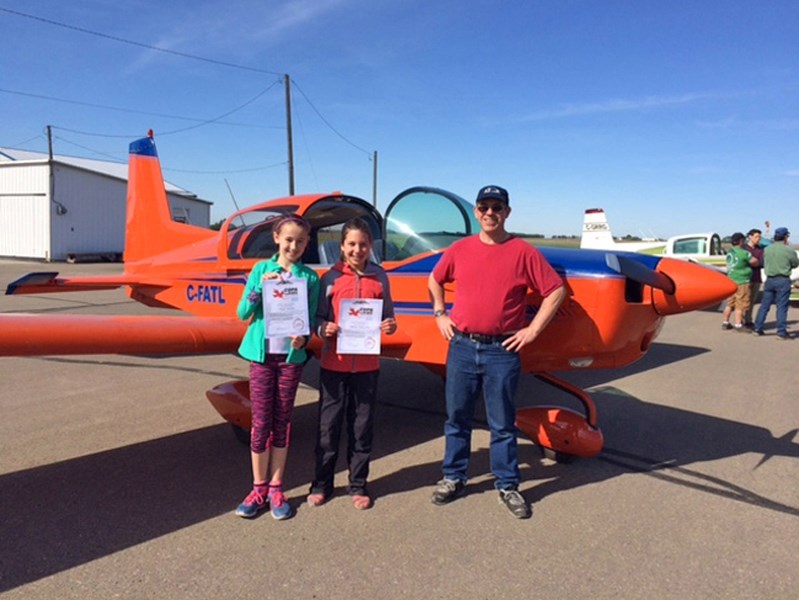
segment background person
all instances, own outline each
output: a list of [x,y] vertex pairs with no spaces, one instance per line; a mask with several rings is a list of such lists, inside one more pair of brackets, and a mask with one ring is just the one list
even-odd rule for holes
[[747,231],[747,240],[744,247],[758,262],[752,266],[752,276],[750,282],[750,302],[748,308],[744,311],[743,320],[744,327],[750,329],[754,329],[753,314],[753,308],[758,296],[762,282],[762,273],[764,246],[761,245],[762,233],[760,229],[754,228]]
[[775,230],[773,242],[764,250],[764,272],[766,276],[766,281],[764,285],[762,302],[756,317],[753,334],[757,336],[763,336],[765,319],[772,304],[776,304],[776,327],[778,340],[790,340],[794,336],[787,331],[787,315],[790,298],[791,285],[790,274],[793,268],[799,267],[799,259],[796,251],[787,244],[790,233],[786,227],[779,227]]
[[[742,232],[736,232],[731,237],[732,246],[726,253],[727,275],[737,286],[736,292],[727,299],[723,314],[722,329],[729,330],[733,328],[738,331],[743,331],[743,314],[751,305],[750,288],[750,282],[752,275],[752,267],[757,263],[757,259],[743,247],[745,238]],[[731,324],[729,318],[734,309],[734,324]]]

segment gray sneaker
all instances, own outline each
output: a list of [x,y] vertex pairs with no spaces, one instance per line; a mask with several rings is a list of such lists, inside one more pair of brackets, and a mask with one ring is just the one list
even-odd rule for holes
[[499,502],[505,505],[515,518],[526,519],[532,517],[532,510],[523,497],[516,489],[511,489],[507,490],[499,490]]
[[443,505],[448,503],[465,494],[465,482],[458,480],[453,480],[445,478],[437,483],[431,498],[432,503],[438,505]]

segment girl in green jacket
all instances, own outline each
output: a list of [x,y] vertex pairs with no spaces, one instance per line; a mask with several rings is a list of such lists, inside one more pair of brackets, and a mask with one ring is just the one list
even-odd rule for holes
[[[252,406],[251,453],[253,488],[235,511],[238,516],[250,518],[269,505],[273,518],[280,520],[289,518],[293,512],[282,491],[282,483],[287,457],[291,420],[296,394],[306,357],[305,349],[311,335],[288,335],[284,337],[266,337],[269,324],[265,322],[263,302],[263,283],[268,280],[278,280],[287,286],[282,290],[275,288],[274,294],[293,293],[302,286],[299,280],[305,280],[307,296],[309,321],[315,319],[319,289],[319,278],[316,272],[302,264],[301,259],[310,239],[311,227],[304,218],[294,215],[289,215],[278,220],[273,227],[273,235],[279,251],[271,259],[257,263],[252,270],[237,309],[238,318],[251,320],[239,348],[239,354],[250,362],[250,398]],[[308,332],[313,331],[314,322],[307,322]]]

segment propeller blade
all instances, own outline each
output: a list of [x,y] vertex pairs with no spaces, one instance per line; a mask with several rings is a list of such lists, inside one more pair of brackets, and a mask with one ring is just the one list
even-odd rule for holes
[[632,280],[652,287],[661,290],[667,294],[673,294],[675,290],[675,285],[673,280],[666,275],[662,273],[649,268],[642,263],[632,258],[607,252],[605,256],[608,267]]

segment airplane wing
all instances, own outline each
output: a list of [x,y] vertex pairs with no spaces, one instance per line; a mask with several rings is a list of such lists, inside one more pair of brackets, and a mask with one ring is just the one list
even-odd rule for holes
[[[248,324],[236,318],[223,317],[102,315],[6,313],[0,315],[0,356],[84,355],[90,354],[157,355],[234,353],[237,349]],[[381,343],[383,357],[404,358],[413,342],[407,335],[398,333],[391,336],[383,336]],[[309,349],[318,351],[321,345],[315,336]]]
[[234,318],[216,318],[185,316],[133,316],[61,314],[55,315],[9,313],[0,315],[0,356],[74,355],[79,354],[133,354],[156,355],[195,354],[235,352],[246,328],[246,323]]

